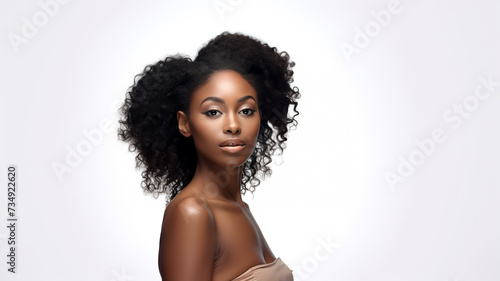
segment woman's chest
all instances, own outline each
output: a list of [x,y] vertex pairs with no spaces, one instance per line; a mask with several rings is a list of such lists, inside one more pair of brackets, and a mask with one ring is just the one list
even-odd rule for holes
[[272,255],[266,246],[265,240],[255,220],[249,211],[242,208],[237,207],[235,208],[226,208],[213,212],[217,231],[218,243],[214,264],[214,277],[219,276],[234,277],[250,267],[259,264],[266,263],[265,257]]
[[227,207],[218,209],[214,212],[214,216],[219,242],[223,250],[229,254],[233,251],[239,252],[244,251],[248,253],[255,251],[260,253],[262,250],[263,242],[264,238],[260,230],[258,225],[249,210],[237,206],[229,208]]

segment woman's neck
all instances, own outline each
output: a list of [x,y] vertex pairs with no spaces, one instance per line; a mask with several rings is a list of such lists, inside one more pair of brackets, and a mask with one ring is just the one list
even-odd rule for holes
[[208,198],[213,199],[228,200],[235,201],[242,204],[241,194],[240,190],[243,166],[233,167],[226,167],[213,163],[209,164],[201,163],[199,161],[193,178],[191,182],[197,190]]

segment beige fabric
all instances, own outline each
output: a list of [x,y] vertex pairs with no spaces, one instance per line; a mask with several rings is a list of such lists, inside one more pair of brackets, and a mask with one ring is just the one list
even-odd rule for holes
[[292,272],[282,260],[278,257],[276,260],[270,263],[266,264],[257,265],[250,268],[242,274],[231,281],[293,281],[293,277]]

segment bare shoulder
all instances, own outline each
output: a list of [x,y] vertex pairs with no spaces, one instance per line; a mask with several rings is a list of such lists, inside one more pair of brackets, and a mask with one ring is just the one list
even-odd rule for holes
[[189,224],[193,222],[200,224],[200,226],[205,225],[211,225],[213,222],[213,216],[211,211],[206,202],[202,199],[193,195],[189,195],[181,198],[176,198],[169,204],[165,210],[164,217],[164,226],[167,226],[172,223],[177,224]]
[[183,196],[185,197],[175,199],[169,204],[165,210],[160,240],[159,259],[159,267],[162,280],[211,280],[213,269],[213,261],[216,251],[217,240],[214,219],[210,210],[203,200],[194,196]]

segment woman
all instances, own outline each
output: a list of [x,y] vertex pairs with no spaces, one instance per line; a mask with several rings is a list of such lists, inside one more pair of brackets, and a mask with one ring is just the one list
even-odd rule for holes
[[[286,52],[280,52],[252,37],[224,32],[213,39],[200,50],[194,61],[187,57],[176,55],[148,66],[130,89],[121,110],[123,117],[119,131],[120,139],[130,143],[129,151],[137,151],[136,166],[144,168],[142,186],[145,192],[154,194],[155,198],[164,193],[168,196],[160,238],[159,253],[159,269],[163,280],[212,280],[216,281],[239,280],[293,280],[291,271],[280,259],[275,257],[251,213],[248,205],[242,201],[241,194],[247,191],[253,192],[260,181],[258,176],[270,175],[271,156],[277,151],[282,154],[289,128],[296,125],[298,88],[289,86],[293,81],[293,63]],[[294,111],[293,117],[288,112],[290,105]]]

